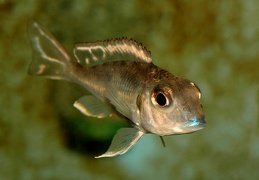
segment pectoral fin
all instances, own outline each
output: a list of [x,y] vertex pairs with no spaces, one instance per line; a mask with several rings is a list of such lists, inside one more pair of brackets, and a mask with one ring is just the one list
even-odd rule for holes
[[80,98],[74,103],[74,107],[78,109],[79,111],[87,116],[97,117],[98,118],[102,118],[107,116],[111,116],[112,113],[111,112],[108,106],[95,97],[91,95],[87,95]]
[[145,133],[134,128],[122,128],[120,129],[119,129],[114,137],[110,146],[108,150],[105,154],[95,157],[97,158],[108,157],[112,157],[117,155],[121,155],[128,151],[128,150],[140,140]]

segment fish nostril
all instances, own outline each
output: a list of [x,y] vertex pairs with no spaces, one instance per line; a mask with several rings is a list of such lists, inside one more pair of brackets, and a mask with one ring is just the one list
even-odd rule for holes
[[205,115],[201,115],[199,118],[199,120],[204,121],[205,119]]

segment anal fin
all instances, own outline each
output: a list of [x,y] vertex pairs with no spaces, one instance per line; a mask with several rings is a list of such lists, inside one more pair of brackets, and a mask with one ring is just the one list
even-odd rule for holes
[[145,133],[134,128],[123,128],[119,129],[114,137],[110,146],[106,153],[105,153],[102,155],[95,157],[98,158],[107,157],[111,157],[124,154],[125,153],[141,139]]
[[76,108],[82,113],[87,116],[90,116],[99,118],[103,118],[109,116],[113,115],[112,114],[108,106],[106,105],[94,96],[92,95],[87,95],[80,98],[74,103],[74,107]]

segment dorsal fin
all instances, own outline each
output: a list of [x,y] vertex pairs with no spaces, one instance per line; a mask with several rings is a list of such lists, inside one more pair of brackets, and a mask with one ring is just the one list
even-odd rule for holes
[[105,62],[114,61],[136,61],[149,63],[152,62],[151,53],[150,51],[149,51],[144,47],[142,45],[131,39],[126,38],[122,38],[120,39],[114,39],[89,43],[81,43],[75,44],[74,51],[74,55],[76,59],[76,61],[82,65],[87,66],[92,66],[105,63]]

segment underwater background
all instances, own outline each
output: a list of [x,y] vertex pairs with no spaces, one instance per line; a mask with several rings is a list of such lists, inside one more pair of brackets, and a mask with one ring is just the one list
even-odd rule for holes
[[[0,0],[0,179],[110,179],[259,179],[259,18],[259,1],[251,0],[208,1],[204,0],[191,1],[179,0],[151,1],[143,0],[122,1],[112,0],[108,1],[94,0],[54,1],[48,0],[28,1]],[[120,127],[128,126],[124,121],[117,118],[101,119],[88,118],[84,116],[72,106],[73,102],[86,93],[82,88],[72,83],[32,77],[27,75],[28,66],[32,58],[32,52],[29,42],[26,28],[29,19],[36,20],[50,31],[67,50],[71,55],[75,42],[87,42],[122,37],[132,38],[146,46],[152,53],[154,64],[166,69],[176,75],[194,81],[200,88],[202,92],[202,100],[207,123],[206,128],[193,134],[165,137],[165,149],[157,135],[146,135],[126,154],[112,158],[95,159],[94,156],[104,153],[107,149],[113,136]]]

